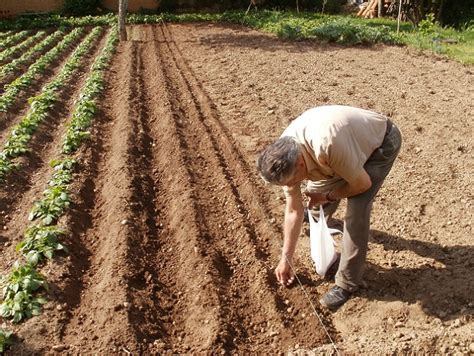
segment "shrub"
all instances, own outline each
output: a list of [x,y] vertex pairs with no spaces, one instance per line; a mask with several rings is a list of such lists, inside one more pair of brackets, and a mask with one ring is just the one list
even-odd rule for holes
[[100,8],[100,0],[65,0],[63,10],[64,13],[68,15],[78,16],[93,15],[97,13]]
[[325,23],[317,27],[312,30],[312,35],[321,40],[332,42],[348,44],[370,44],[379,43],[396,44],[401,43],[401,39],[391,32],[389,27],[385,26],[373,27],[353,23],[347,19],[336,19]]

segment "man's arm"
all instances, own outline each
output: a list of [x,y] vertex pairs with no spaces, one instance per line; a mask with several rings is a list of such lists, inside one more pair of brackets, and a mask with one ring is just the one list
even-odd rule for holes
[[277,279],[282,285],[289,286],[295,279],[290,267],[295,250],[298,238],[301,231],[301,227],[303,220],[304,211],[303,206],[303,201],[299,184],[291,187],[286,190],[286,202],[284,222],[284,240],[282,254],[280,261],[275,271]]
[[360,173],[352,178],[353,179],[340,187],[330,192],[328,198],[332,200],[337,200],[350,197],[356,195],[360,194],[366,191],[371,188],[372,184],[371,178],[365,170],[366,169],[362,169]]
[[353,179],[345,184],[329,192],[325,193],[305,193],[310,199],[308,204],[308,208],[322,204],[326,203],[330,200],[338,200],[350,197],[356,195],[360,194],[368,190],[372,186],[372,182],[370,177],[366,171],[363,168],[360,173],[353,177]]

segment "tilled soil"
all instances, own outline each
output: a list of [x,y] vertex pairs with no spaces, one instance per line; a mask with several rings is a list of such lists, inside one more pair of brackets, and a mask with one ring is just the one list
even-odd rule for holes
[[[332,340],[341,353],[474,352],[472,250],[472,124],[474,88],[471,68],[397,47],[349,48],[303,42],[288,42],[243,27],[212,24],[129,26],[129,41],[120,44],[108,74],[108,82],[90,141],[78,154],[79,166],[73,187],[75,203],[61,223],[68,228],[69,253],[42,268],[51,284],[50,302],[43,314],[14,328],[19,338],[11,352],[151,353],[169,351],[176,353],[223,353],[336,352]],[[326,104],[346,104],[372,109],[389,115],[402,131],[405,145],[374,206],[365,287],[337,312],[331,313],[320,308],[318,300],[332,285],[316,276],[308,254],[307,225],[301,237],[294,266],[302,286],[281,288],[272,273],[281,255],[283,196],[279,189],[264,185],[255,172],[254,163],[258,151],[277,137],[290,121],[309,107]],[[25,216],[1,216],[5,229],[0,238],[6,245],[4,267],[11,264],[29,206],[21,193],[8,201],[13,210]],[[29,173],[29,186],[45,185],[44,173]],[[342,206],[336,224],[344,217]]]

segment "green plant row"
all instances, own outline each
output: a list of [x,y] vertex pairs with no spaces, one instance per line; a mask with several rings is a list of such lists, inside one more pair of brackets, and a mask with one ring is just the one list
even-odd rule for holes
[[28,71],[13,81],[9,84],[5,85],[5,91],[0,98],[0,112],[7,112],[8,108],[12,106],[15,101],[18,94],[24,89],[28,88],[33,83],[35,76],[44,72],[46,67],[60,56],[71,44],[74,41],[80,37],[85,30],[82,28],[77,28],[64,37],[65,38],[49,51],[41,57],[33,64],[29,67]]
[[12,20],[6,20],[0,21],[0,30],[18,30],[42,28],[59,27],[63,26],[68,27],[97,26],[101,26],[114,25],[117,21],[117,16],[111,13],[106,15],[98,16],[71,17],[54,14],[47,16],[43,16],[36,18],[26,18],[22,17]]
[[104,80],[104,72],[108,65],[111,57],[115,50],[118,40],[117,32],[114,26],[107,43],[100,56],[97,58],[92,67],[91,74],[87,80],[81,92],[80,98],[76,105],[75,109],[72,114],[72,118],[68,126],[64,140],[63,147],[63,153],[69,154],[77,150],[82,141],[90,135],[88,129],[92,122],[93,117],[97,110],[97,97],[103,90],[105,85]]
[[12,31],[7,31],[3,32],[0,32],[0,40],[2,40],[7,37],[11,35],[14,32]]
[[[54,252],[66,249],[59,241],[64,232],[55,224],[69,203],[68,187],[72,180],[73,170],[76,162],[70,155],[66,154],[60,159],[52,161],[53,173],[47,188],[43,194],[43,198],[35,202],[29,216],[33,223],[26,230],[23,241],[17,245],[17,250],[26,259],[26,263],[17,262],[8,276],[2,279],[3,300],[0,306],[0,315],[17,322],[40,313],[42,304],[46,303],[46,299],[41,293],[48,288],[45,278],[35,269],[35,265],[53,257]],[[103,89],[105,71],[115,50],[118,40],[117,30],[114,26],[105,46],[91,68],[91,74],[84,85],[74,112],[72,122],[79,118],[80,107],[82,103],[96,100]],[[66,142],[69,132],[64,140]],[[89,115],[88,112],[82,115]]]
[[45,35],[47,33],[44,31],[39,31],[33,36],[31,36],[26,39],[18,44],[14,46],[12,46],[0,53],[0,62],[3,62],[7,60],[12,56],[18,53],[23,51],[36,41]]
[[58,99],[58,91],[63,88],[72,77],[76,70],[80,67],[82,58],[89,50],[93,43],[104,31],[103,27],[95,27],[74,51],[69,58],[60,72],[53,81],[44,86],[40,94],[29,99],[30,108],[22,120],[12,130],[8,138],[0,155],[0,181],[4,179],[5,177],[15,166],[11,161],[15,158],[28,151],[27,145],[39,125],[47,116],[49,111]]
[[1,41],[0,42],[0,51],[3,51],[9,47],[22,40],[29,35],[29,31],[25,30],[11,35]]
[[14,72],[20,68],[27,63],[34,56],[38,53],[42,52],[46,48],[55,42],[66,33],[64,30],[58,30],[44,39],[33,47],[28,50],[20,57],[0,67],[0,78]]

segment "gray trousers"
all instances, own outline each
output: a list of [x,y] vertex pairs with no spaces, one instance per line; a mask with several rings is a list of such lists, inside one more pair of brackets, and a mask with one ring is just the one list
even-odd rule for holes
[[[363,193],[348,198],[343,233],[340,264],[336,276],[336,284],[344,289],[352,292],[358,289],[361,282],[364,270],[368,247],[368,241],[372,203],[384,180],[390,171],[401,147],[401,135],[399,129],[393,124],[391,129],[386,135],[380,147],[374,151],[365,164],[364,167],[371,179],[372,185],[370,189]],[[339,204],[339,200],[324,207],[325,215],[333,215]],[[310,183],[307,189],[311,190]]]

